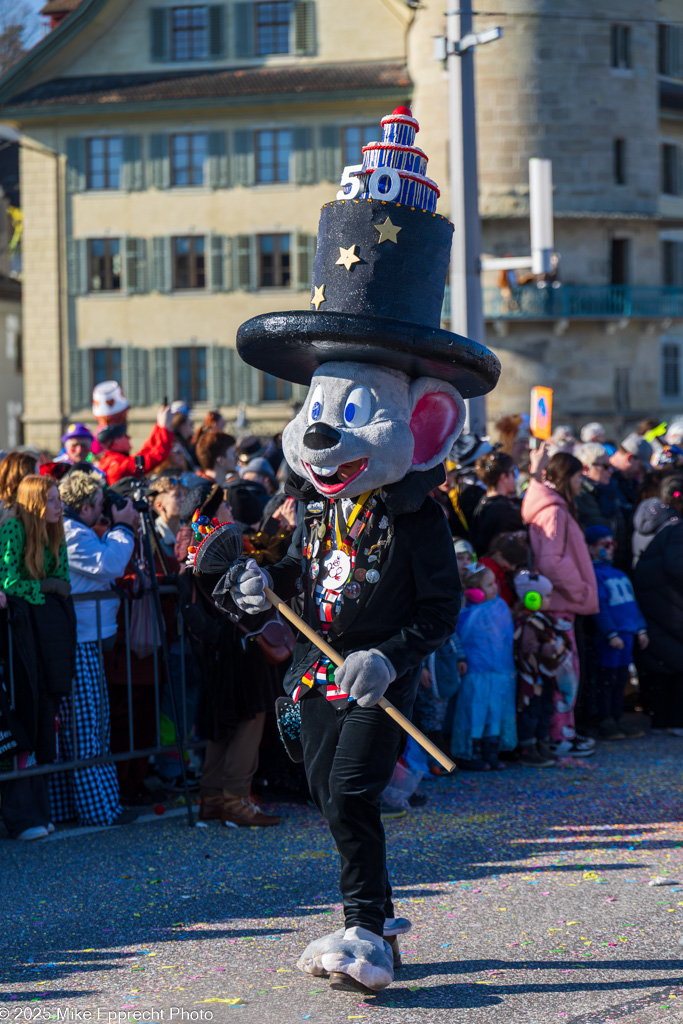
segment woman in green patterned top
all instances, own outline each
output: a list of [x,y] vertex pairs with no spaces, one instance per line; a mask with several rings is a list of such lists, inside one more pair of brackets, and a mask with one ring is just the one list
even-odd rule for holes
[[[36,610],[46,604],[46,593],[67,599],[70,594],[69,571],[62,516],[62,507],[57,486],[49,476],[29,475],[22,480],[18,487],[13,517],[0,526],[0,589],[7,595],[21,599]],[[1,813],[11,837],[26,840],[43,838],[48,835],[50,812],[47,777],[27,774],[25,778],[0,783]],[[35,648],[38,653],[37,674],[37,708],[32,722],[22,722],[28,735],[36,736],[39,724],[54,721],[56,702],[47,680],[44,662],[41,656],[41,638],[39,624],[31,611],[35,636]],[[28,751],[18,755],[18,767],[28,767],[36,762],[35,751]],[[15,670],[15,685],[30,685],[26,679],[22,680]],[[67,649],[71,639],[64,629],[64,644]],[[43,762],[53,760],[49,753],[38,758]],[[65,681],[65,686],[70,686],[70,678]]]

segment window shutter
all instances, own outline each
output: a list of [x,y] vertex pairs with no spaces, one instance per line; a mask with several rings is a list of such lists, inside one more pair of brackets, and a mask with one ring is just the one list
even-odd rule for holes
[[214,344],[209,347],[207,366],[208,376],[208,401],[211,406],[219,407],[232,404],[232,395],[233,389],[232,374],[234,351],[224,346]]
[[224,4],[213,4],[208,6],[209,38],[209,57],[213,59],[218,59],[225,56],[225,17],[226,13]]
[[294,175],[296,184],[310,184],[315,180],[315,164],[313,144],[313,135],[311,127],[296,127],[293,132],[294,150]]
[[291,31],[292,31],[292,42],[290,48],[294,54],[310,56],[314,55],[316,51],[316,5],[314,0],[297,0],[293,8]]
[[305,234],[296,234],[294,240],[295,255],[296,261],[293,279],[294,287],[298,290],[310,292],[316,246],[316,236]]
[[169,138],[167,134],[163,133],[150,135],[151,175],[151,186],[158,189],[165,189],[170,187],[170,169]]
[[68,294],[74,296],[86,294],[88,289],[87,241],[79,239],[69,239],[67,243],[67,276]]
[[170,237],[152,238],[150,256],[152,267],[152,290],[163,293],[169,293],[172,289],[171,242]]
[[67,138],[66,143],[66,189],[68,193],[75,193],[84,191],[87,187],[86,176],[86,144],[84,138]]
[[150,404],[149,385],[149,354],[147,350],[129,346],[122,348],[122,382],[123,390],[133,407],[144,407]]
[[255,176],[254,138],[252,130],[239,130],[234,133],[232,152],[232,185],[250,186],[254,184]]
[[164,62],[169,60],[170,52],[170,12],[168,8],[157,7],[151,9],[150,35],[151,43],[151,60],[157,62]]
[[231,240],[225,236],[211,234],[209,238],[209,282],[210,290],[214,292],[230,290],[232,285],[231,277],[230,256]]
[[70,351],[70,404],[72,413],[90,405],[92,392],[90,375],[90,354],[89,350],[73,348]]
[[172,347],[161,347],[151,351],[153,368],[152,381],[152,403],[161,404],[165,398],[173,401],[175,390],[173,352]]
[[229,184],[227,145],[227,137],[225,132],[217,131],[208,133],[208,185],[213,188],[227,188]]
[[124,189],[131,191],[143,189],[143,173],[141,147],[141,137],[134,135],[124,135],[123,140],[123,162],[122,184]]
[[237,290],[243,290],[250,291],[255,290],[257,277],[256,272],[256,240],[254,236],[241,235],[234,238],[233,245],[234,258],[233,263],[233,287]]
[[317,175],[319,180],[339,183],[342,171],[341,135],[340,128],[335,125],[325,125],[320,128],[320,143],[317,154]]
[[257,405],[260,401],[260,392],[261,374],[257,369],[247,364],[242,360],[238,358],[237,360],[235,380],[236,385],[235,404],[243,402],[249,405]]
[[224,349],[225,357],[225,404],[233,406],[237,404],[236,369],[239,358],[235,349],[231,348]]
[[124,238],[124,245],[125,261],[124,259],[125,289],[128,294],[140,294],[146,292],[146,245],[144,239]]
[[234,57],[254,57],[255,48],[254,41],[254,23],[255,11],[254,4],[250,2],[241,2],[234,5],[233,25],[234,35]]

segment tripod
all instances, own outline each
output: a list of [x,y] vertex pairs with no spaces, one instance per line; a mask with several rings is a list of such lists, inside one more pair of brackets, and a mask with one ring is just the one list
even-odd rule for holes
[[[174,728],[188,817],[189,827],[195,826],[185,764],[183,746],[175,693],[170,666],[170,657],[164,622],[158,581],[155,570],[152,537],[156,533],[149,506],[145,498],[142,484],[144,469],[144,462],[142,456],[136,456],[136,475],[138,486],[133,495],[134,506],[139,513],[144,555],[149,569],[152,600],[161,643],[162,661],[170,694]],[[168,573],[168,567],[159,545],[157,545],[164,572]]]

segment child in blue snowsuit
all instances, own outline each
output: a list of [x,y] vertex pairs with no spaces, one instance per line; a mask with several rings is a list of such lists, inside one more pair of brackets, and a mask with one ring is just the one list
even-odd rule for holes
[[508,606],[498,595],[498,585],[493,572],[487,567],[475,564],[465,572],[464,581],[466,606],[459,619],[457,631],[463,646],[467,667],[455,700],[455,710],[451,740],[451,751],[461,769],[478,771],[504,768],[505,764],[498,759],[498,750],[511,750],[517,746],[515,691],[516,676],[513,649],[514,622]]
[[629,666],[633,659],[634,638],[637,637],[640,649],[644,650],[649,642],[646,622],[637,604],[631,582],[624,572],[611,566],[616,545],[609,527],[598,524],[587,527],[585,534],[597,580],[600,611],[592,617],[596,628],[596,655],[598,663],[597,696],[600,738],[614,740],[644,735],[642,731],[623,720],[624,694],[629,675]]

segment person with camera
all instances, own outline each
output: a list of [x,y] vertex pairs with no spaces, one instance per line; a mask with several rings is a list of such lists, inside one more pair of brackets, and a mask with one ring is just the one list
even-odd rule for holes
[[[72,594],[106,591],[123,574],[133,552],[138,516],[129,499],[123,505],[111,504],[112,527],[100,538],[94,529],[101,521],[105,498],[100,477],[75,469],[61,481],[59,489],[64,511],[64,530],[66,538]],[[116,634],[119,598],[76,602],[77,637],[76,667],[72,698],[64,697],[59,708],[59,746],[61,760],[87,759],[107,756],[110,752],[109,706],[99,648],[106,650],[112,645]],[[107,764],[57,773],[50,779],[50,795],[54,820],[60,821],[76,819],[80,825],[103,825],[126,824],[136,818],[136,812],[123,810],[119,801],[119,788],[115,766]]]
[[105,474],[110,487],[125,476],[133,476],[136,472],[136,457],[143,458],[143,473],[150,473],[169,457],[174,441],[174,436],[171,426],[173,415],[169,407],[163,406],[158,411],[156,423],[149,437],[137,454],[131,455],[132,444],[125,422],[107,426],[97,434],[97,441],[104,451],[97,467]]

